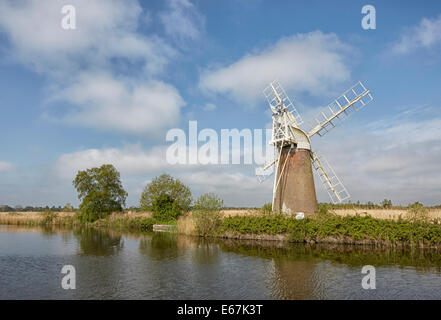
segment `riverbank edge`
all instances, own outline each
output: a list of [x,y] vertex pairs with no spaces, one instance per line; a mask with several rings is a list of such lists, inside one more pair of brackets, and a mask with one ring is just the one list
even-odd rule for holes
[[[316,236],[312,237],[307,235],[295,238],[292,237],[292,232],[285,232],[273,234],[263,232],[251,233],[224,230],[219,233],[204,236],[208,238],[231,239],[235,240],[272,241],[314,244],[329,244],[375,246],[378,247],[403,247],[436,248],[441,249],[441,243],[424,243],[424,241],[390,241],[382,239],[364,238],[358,239],[340,234],[336,234],[331,236]],[[81,223],[75,220],[74,213],[65,213],[49,218],[42,214],[32,217],[32,219],[26,220],[26,215],[22,215],[22,219],[18,219],[18,215],[10,215],[11,219],[5,219],[5,215],[0,215],[0,224],[13,225],[42,226],[57,226],[76,227],[85,226],[99,228],[107,228],[117,230],[153,231],[153,225],[159,223],[151,217],[151,213],[115,213],[104,219],[97,220],[93,223]],[[195,230],[195,222],[190,213],[180,217],[177,222],[171,223],[176,227],[174,233],[196,237],[202,237]],[[241,219],[248,221],[259,216],[259,215],[240,215]],[[232,214],[226,214],[223,219],[231,218]],[[441,235],[441,226],[437,226],[437,229]],[[262,217],[267,218],[271,216],[260,215]],[[384,219],[370,218],[379,221]]]
[[[221,235],[209,236],[209,238],[240,240],[246,241],[247,240],[258,241],[273,242],[296,243],[302,243],[310,245],[321,244],[346,245],[351,246],[366,246],[388,248],[413,248],[436,249],[441,249],[441,244],[425,244],[421,242],[416,243],[406,242],[393,242],[375,239],[364,239],[358,240],[348,237],[322,237],[313,239],[308,237],[304,238],[303,241],[294,241],[290,239],[290,234],[279,234],[275,235],[263,234],[248,234],[228,233]],[[202,237],[196,234],[190,235],[196,237]]]

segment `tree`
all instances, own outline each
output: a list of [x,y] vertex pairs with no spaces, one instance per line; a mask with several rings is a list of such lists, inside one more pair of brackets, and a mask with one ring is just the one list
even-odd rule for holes
[[157,177],[145,187],[142,193],[140,201],[140,206],[141,210],[152,210],[154,218],[165,221],[175,219],[184,212],[188,211],[192,200],[190,189],[179,180],[174,178],[167,174],[163,174]]
[[429,220],[429,213],[427,208],[422,204],[418,202],[413,203],[409,205],[407,209],[407,219],[413,222],[428,222]]
[[384,199],[381,203],[381,204],[383,207],[384,208],[391,208],[392,206],[392,201],[387,199]]
[[121,211],[127,197],[127,193],[123,188],[120,179],[120,175],[113,165],[105,164],[98,168],[93,168],[82,171],[79,171],[73,183],[74,186],[78,192],[78,198],[82,201],[79,207],[79,215],[81,219],[90,222],[97,220],[98,218],[102,218],[115,211]]
[[64,212],[72,212],[74,211],[74,207],[69,203],[65,203],[67,204],[61,209]]

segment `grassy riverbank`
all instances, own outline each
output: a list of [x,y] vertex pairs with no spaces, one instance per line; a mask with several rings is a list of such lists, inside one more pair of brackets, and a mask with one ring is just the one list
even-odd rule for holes
[[47,211],[45,212],[0,212],[0,224],[7,225],[15,225],[38,226],[46,225],[61,226],[80,226],[84,225],[98,227],[106,227],[122,229],[133,229],[143,231],[151,231],[153,224],[158,223],[152,217],[151,212],[136,212],[114,213],[103,219],[100,219],[92,223],[82,222],[78,219],[74,212],[57,212]]
[[[220,223],[209,236],[226,238],[243,239],[278,240],[295,242],[320,243],[363,244],[395,246],[400,245],[441,247],[441,225],[438,210],[429,210],[424,221],[416,219],[409,219],[408,211],[386,210],[376,210],[372,216],[368,209],[361,213],[350,210],[337,210],[318,215],[318,217],[299,220],[283,215],[263,214],[258,210],[222,210]],[[0,224],[37,226],[42,225],[73,226],[89,225],[88,226],[141,231],[151,231],[154,224],[172,224],[177,225],[177,233],[198,236],[197,223],[190,212],[186,215],[173,222],[158,221],[152,218],[151,212],[134,212],[116,213],[92,223],[82,223],[78,220],[73,212],[62,212],[56,213],[47,211],[42,213],[38,212],[0,212]],[[380,218],[372,217],[377,215],[381,213]]]
[[266,235],[270,238],[275,236],[293,242],[324,243],[363,244],[386,245],[437,246],[441,246],[441,225],[437,222],[425,222],[419,221],[375,219],[369,216],[341,216],[329,214],[321,217],[297,220],[281,215],[246,217],[229,217],[222,220],[222,224],[218,232],[218,236],[245,238],[251,239],[250,235]]

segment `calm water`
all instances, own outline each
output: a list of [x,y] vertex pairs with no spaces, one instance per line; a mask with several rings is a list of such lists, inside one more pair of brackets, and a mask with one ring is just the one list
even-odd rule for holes
[[[238,241],[208,241],[196,238],[159,233],[144,234],[124,233],[83,228],[77,230],[30,228],[11,226],[0,226],[0,299],[7,299],[386,299],[441,299],[441,252],[432,250],[384,250],[362,247],[291,245],[279,243]],[[61,270],[64,265],[73,265],[76,269],[76,290],[62,290],[61,285],[62,276]],[[364,290],[361,286],[363,264],[376,266],[376,290]]]

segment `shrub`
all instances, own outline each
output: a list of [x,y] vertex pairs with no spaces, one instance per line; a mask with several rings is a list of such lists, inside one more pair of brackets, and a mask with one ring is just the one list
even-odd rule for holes
[[262,206],[261,211],[264,214],[272,214],[272,203],[267,203]]
[[290,235],[289,240],[297,242],[301,242],[309,239],[318,240],[322,238],[331,237],[346,238],[350,240],[372,240],[387,241],[391,243],[396,243],[415,244],[421,242],[427,244],[441,244],[441,228],[439,224],[420,222],[412,222],[404,220],[399,221],[375,219],[369,216],[350,216],[342,217],[330,214],[318,219],[307,218],[298,220],[281,215],[261,216],[236,216],[223,218],[219,232],[232,232],[240,234],[286,234]]
[[139,220],[138,225],[140,230],[147,231],[152,231],[153,229],[153,225],[157,222],[152,218],[143,218]]
[[329,205],[326,203],[320,203],[318,206],[318,211],[317,211],[319,216],[324,216],[329,214]]
[[75,210],[73,206],[69,203],[67,203],[62,209],[63,212],[74,212]]
[[175,220],[177,219],[181,212],[177,204],[176,200],[172,199],[170,195],[163,193],[158,196],[158,197],[154,199],[152,203],[153,211],[153,218],[158,220],[162,222],[166,221]]
[[385,208],[391,208],[392,206],[392,201],[387,199],[384,199],[381,203],[382,207]]
[[43,216],[42,224],[52,224],[57,217],[58,215],[57,213],[50,210],[46,210],[40,214],[44,215]]
[[195,225],[197,233],[202,236],[212,235],[216,233],[221,224],[220,211],[223,205],[223,201],[216,196],[212,193],[206,193],[198,198],[194,206],[192,215],[195,221]]
[[163,174],[156,178],[146,186],[141,196],[140,203],[140,208],[143,210],[152,210],[154,217],[160,220],[171,220],[175,219],[184,212],[188,211],[192,200],[191,197],[191,193],[190,189],[177,179],[174,178],[167,174]]
[[408,221],[415,222],[427,222],[429,217],[428,216],[428,210],[421,203],[417,202],[416,202],[411,205],[408,206],[406,217]]

